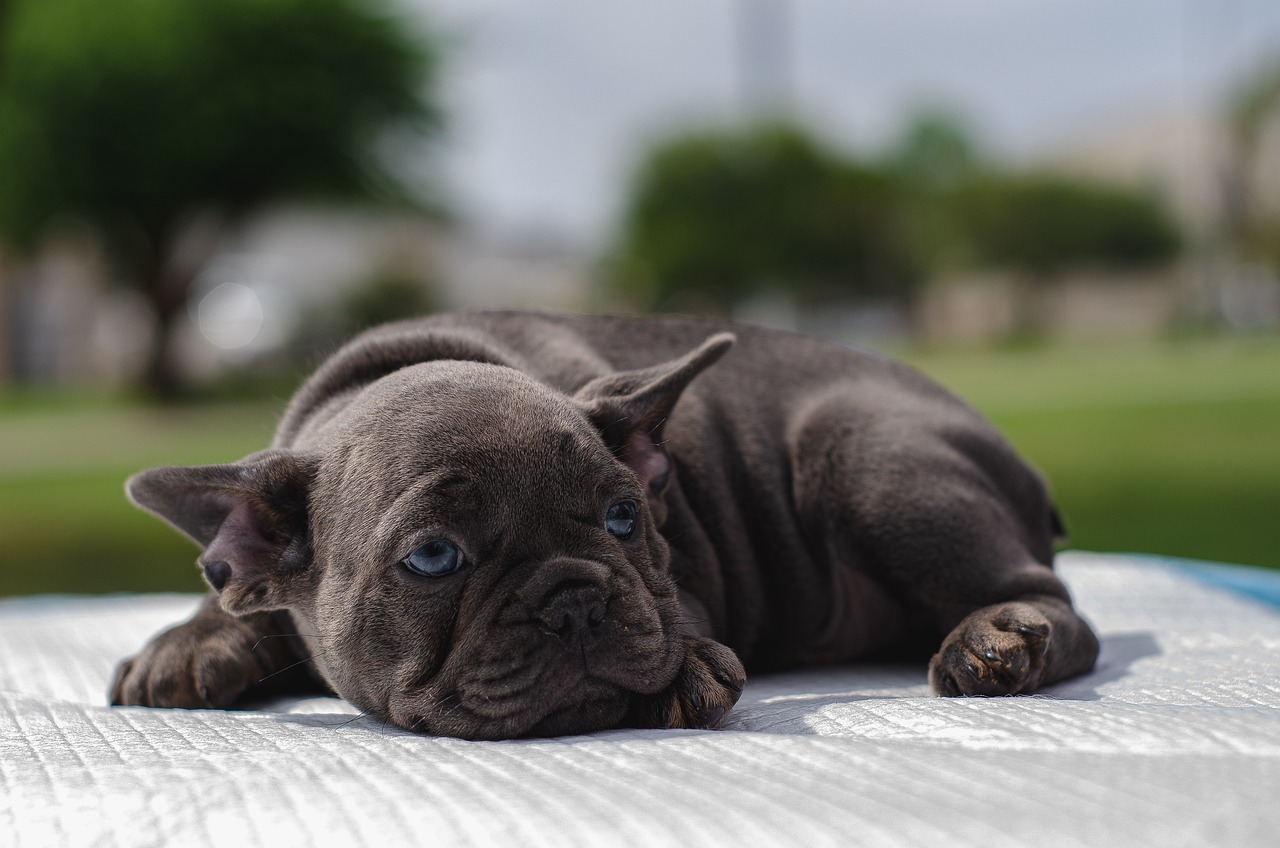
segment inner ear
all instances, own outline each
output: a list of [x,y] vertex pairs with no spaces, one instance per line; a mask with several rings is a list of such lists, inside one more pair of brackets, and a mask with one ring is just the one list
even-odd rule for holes
[[235,614],[288,607],[300,595],[299,581],[310,563],[307,499],[315,468],[311,462],[289,451],[272,450],[253,455],[235,464],[217,466],[156,468],[132,477],[126,489],[134,502],[170,523],[205,548],[197,560],[209,585],[218,593],[223,608]]
[[612,373],[590,381],[574,395],[587,416],[598,429],[607,447],[637,475],[654,505],[670,477],[671,461],[663,446],[663,431],[666,421],[682,394],[696,377],[720,359],[737,340],[731,333],[721,333],[711,337],[683,357],[643,369]]
[[617,454],[619,459],[633,471],[641,484],[651,496],[659,495],[665,487],[670,475],[671,463],[667,452],[646,433],[637,431],[627,437]]
[[293,599],[293,580],[309,562],[310,554],[304,530],[296,528],[291,531],[249,498],[236,502],[223,521],[217,533],[198,561],[207,582],[219,595],[224,608],[236,614],[287,607]]

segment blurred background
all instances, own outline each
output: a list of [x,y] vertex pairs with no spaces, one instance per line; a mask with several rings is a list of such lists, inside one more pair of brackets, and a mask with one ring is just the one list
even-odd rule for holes
[[1051,482],[1078,549],[1141,551],[1280,568],[1280,129],[1280,5],[1270,0],[728,0],[619,4],[552,0],[0,0],[0,594],[201,589],[191,544],[124,501],[123,478],[148,465],[227,462],[265,446],[287,396],[312,366],[361,326],[433,310],[494,307],[715,314],[873,347],[906,359],[984,410]]

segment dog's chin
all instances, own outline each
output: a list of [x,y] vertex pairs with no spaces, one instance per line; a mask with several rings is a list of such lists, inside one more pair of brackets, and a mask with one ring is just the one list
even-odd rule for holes
[[582,734],[617,727],[622,723],[628,709],[629,699],[624,697],[600,701],[588,702],[556,710],[539,721],[522,736],[533,737],[550,737]]
[[683,661],[682,641],[673,639],[652,655],[632,655],[627,663],[620,655],[590,671],[570,662],[559,661],[540,667],[536,663],[520,686],[494,686],[476,665],[464,662],[462,674],[439,673],[428,686],[390,698],[388,719],[403,728],[427,734],[481,740],[572,735],[619,727],[624,723],[635,698],[651,695],[672,684]]
[[607,693],[594,692],[584,700],[576,700],[548,709],[543,704],[531,703],[524,709],[497,717],[479,715],[447,699],[421,713],[393,709],[389,720],[405,729],[434,736],[445,736],[478,741],[496,741],[520,738],[549,737],[583,734],[616,727],[624,722],[632,697],[624,691],[612,691]]

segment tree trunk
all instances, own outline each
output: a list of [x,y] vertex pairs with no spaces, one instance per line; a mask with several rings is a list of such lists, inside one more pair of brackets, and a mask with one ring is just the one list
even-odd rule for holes
[[1048,274],[1032,272],[1018,275],[1012,291],[1012,299],[1013,325],[1006,341],[1017,344],[1036,344],[1044,341],[1051,329],[1052,319],[1049,308],[1048,297],[1053,278]]
[[142,379],[142,390],[152,398],[167,402],[179,399],[187,388],[174,349],[175,332],[193,291],[195,282],[208,261],[213,258],[228,227],[226,218],[215,210],[186,216],[183,220],[160,230],[163,235],[153,234],[150,240],[153,248],[136,269],[155,322]]
[[[11,307],[10,260],[3,247],[0,245],[0,389],[9,384],[13,378],[10,360],[13,341],[10,336],[11,323],[9,311]],[[4,3],[0,0],[0,11]]]
[[142,377],[142,391],[151,398],[163,402],[171,402],[179,399],[184,388],[182,376],[175,360],[173,342],[178,317],[185,302],[175,303],[167,298],[158,298],[152,295],[152,287],[148,284],[147,291],[154,318],[154,324]]

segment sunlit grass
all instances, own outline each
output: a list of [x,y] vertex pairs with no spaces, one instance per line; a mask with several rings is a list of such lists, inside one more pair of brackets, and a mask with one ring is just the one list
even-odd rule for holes
[[1280,340],[1226,339],[1173,342],[1078,345],[1000,354],[985,352],[915,354],[908,359],[990,415],[1022,453],[1048,477],[1071,532],[1070,545],[1086,549],[1141,551],[1280,567],[1280,546],[1275,543],[1276,514],[1280,514]]
[[79,402],[66,398],[6,405],[0,423],[0,594],[153,590],[199,590],[202,584],[194,567],[195,546],[173,530],[127,503],[122,484],[130,474],[152,465],[225,463],[267,446],[280,404],[225,405],[159,409],[92,398]]

